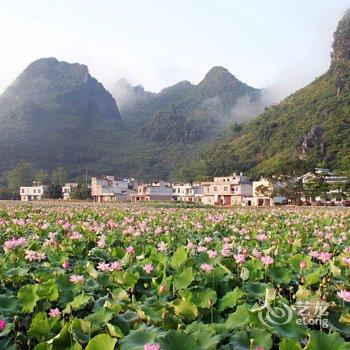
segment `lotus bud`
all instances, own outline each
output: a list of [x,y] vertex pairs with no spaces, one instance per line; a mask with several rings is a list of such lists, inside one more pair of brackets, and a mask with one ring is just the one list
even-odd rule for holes
[[300,268],[301,270],[305,270],[307,267],[307,262],[303,260],[303,261],[300,262]]
[[6,321],[2,319],[0,319],[0,332],[1,332],[5,329],[6,325]]
[[159,293],[163,294],[169,291],[168,290],[168,289],[166,285],[165,284],[161,284],[163,285],[160,285],[159,290],[158,288]]

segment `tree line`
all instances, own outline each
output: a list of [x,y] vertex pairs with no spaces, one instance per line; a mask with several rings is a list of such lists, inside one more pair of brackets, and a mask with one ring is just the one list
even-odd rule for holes
[[[27,162],[18,163],[12,170],[4,172],[0,177],[0,200],[11,199],[20,199],[20,186],[31,186],[35,183],[38,184],[42,184],[47,186],[44,193],[44,198],[53,199],[58,199],[63,198],[62,188],[69,180],[69,175],[67,171],[64,167],[58,167],[50,173],[44,169],[39,169]],[[78,185],[72,189],[70,197],[72,199],[87,199],[91,198],[91,191],[89,187],[82,177],[76,179]]]

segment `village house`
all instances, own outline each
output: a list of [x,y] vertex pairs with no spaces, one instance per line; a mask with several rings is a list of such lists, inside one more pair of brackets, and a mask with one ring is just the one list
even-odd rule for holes
[[70,198],[71,193],[72,189],[76,187],[79,184],[75,183],[71,182],[72,183],[67,183],[62,187],[62,191],[63,199],[66,200]]
[[235,172],[233,175],[222,177],[214,177],[214,182],[206,182],[202,183],[203,189],[203,198],[202,203],[210,205],[223,205],[227,206],[236,205],[243,205],[245,198],[252,197],[253,189],[251,181],[245,176],[241,172],[238,176]]
[[184,183],[186,184],[180,183],[173,183],[172,188],[173,186],[173,199],[177,201],[182,201],[192,203],[200,203],[202,202],[203,192],[203,186],[199,183]]
[[39,183],[33,183],[33,186],[22,186],[20,187],[20,191],[21,201],[25,201],[25,202],[37,200],[41,200],[43,196],[45,190],[47,186],[43,185]]
[[171,184],[163,181],[157,181],[159,182],[154,182],[147,184],[142,184],[138,185],[136,193],[130,195],[131,202],[138,202],[161,201],[171,201],[173,198],[173,189]]
[[253,191],[253,196],[245,198],[244,202],[244,206],[272,206],[276,204],[282,204],[286,199],[281,196],[273,196],[273,185],[270,179],[262,178],[258,181],[253,181],[252,185]]
[[[329,191],[327,193],[329,200],[337,202],[337,197],[339,197],[339,193],[343,193],[340,189],[336,189],[336,184],[343,184],[349,182],[350,178],[346,176],[341,175],[337,175],[329,169],[323,168],[315,168],[315,172],[309,172],[301,176],[301,180],[304,186],[309,183],[318,179],[322,179],[328,185],[330,185]],[[325,199],[320,197],[321,196],[317,196],[313,199],[317,202],[325,202]],[[314,200],[311,198],[302,197],[302,202],[311,202]]]
[[129,201],[131,194],[135,193],[133,189],[135,181],[134,179],[127,178],[118,180],[113,176],[103,176],[100,178],[95,177],[91,178],[91,194],[95,202],[125,201]]

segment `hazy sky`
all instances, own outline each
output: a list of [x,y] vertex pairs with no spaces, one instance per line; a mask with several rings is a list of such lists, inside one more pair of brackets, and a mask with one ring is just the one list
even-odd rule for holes
[[60,60],[83,63],[89,66],[90,73],[108,87],[120,77],[125,77],[134,84],[141,83],[148,90],[157,91],[181,80],[188,80],[196,84],[213,65],[223,65],[241,80],[255,87],[263,87],[277,85],[289,92],[301,87],[328,69],[332,36],[338,21],[350,4],[348,0],[138,0],[0,0],[0,91],[10,84],[13,80],[31,61],[43,57],[56,57]]

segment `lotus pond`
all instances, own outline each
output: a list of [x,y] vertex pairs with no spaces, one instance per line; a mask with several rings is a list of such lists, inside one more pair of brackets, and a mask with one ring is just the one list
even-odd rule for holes
[[22,349],[45,350],[67,349],[110,350],[212,350],[216,349],[259,350],[279,349],[284,350],[343,350],[350,348],[350,209],[326,208],[208,209],[158,208],[149,206],[51,202],[30,204],[3,202],[0,207],[0,349]]

